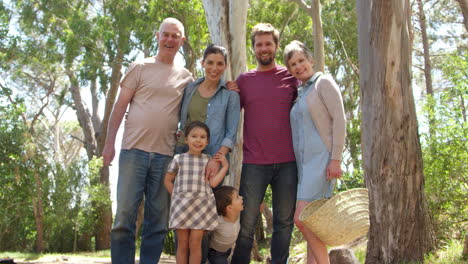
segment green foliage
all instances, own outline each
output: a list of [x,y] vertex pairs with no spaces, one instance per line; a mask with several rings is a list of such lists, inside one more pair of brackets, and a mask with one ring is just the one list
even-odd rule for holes
[[[16,250],[22,247],[27,248],[32,246],[34,242],[34,219],[31,213],[31,200],[30,196],[32,183],[30,178],[24,176],[29,172],[28,164],[23,160],[25,146],[27,141],[27,130],[22,121],[21,116],[25,110],[21,100],[15,99],[11,102],[6,101],[7,96],[11,98],[11,90],[2,86],[0,90],[0,130],[0,219],[0,250]],[[24,226],[28,226],[28,228],[20,228]]]
[[247,56],[248,68],[251,69],[256,67],[256,61],[251,42],[250,34],[254,25],[258,23],[270,23],[277,29],[280,31],[280,40],[279,49],[276,55],[276,62],[279,64],[283,64],[283,53],[282,48],[290,42],[295,39],[303,41],[308,47],[313,47],[312,25],[312,21],[306,12],[298,7],[297,4],[287,0],[279,0],[277,1],[250,1],[250,5],[248,11],[246,44],[247,42]]
[[[426,195],[429,201],[429,205],[435,225],[437,237],[442,240],[446,240],[452,237],[461,237],[467,231],[468,207],[465,200],[468,192],[468,167],[466,162],[468,158],[468,123],[466,119],[466,111],[468,96],[468,82],[466,78],[468,66],[468,53],[465,51],[460,54],[448,54],[443,70],[445,78],[448,82],[445,89],[427,98],[424,107],[425,116],[431,116],[434,123],[435,130],[433,134],[422,133],[422,144],[426,185]],[[428,120],[424,125],[429,126]]]

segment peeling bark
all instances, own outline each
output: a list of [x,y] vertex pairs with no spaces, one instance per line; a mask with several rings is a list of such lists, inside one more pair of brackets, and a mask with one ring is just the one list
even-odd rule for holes
[[[246,28],[248,0],[203,0],[203,5],[205,10],[205,14],[212,42],[224,46],[228,51],[228,67],[225,72],[224,77],[225,80],[235,80],[239,75],[247,70],[246,65],[246,47],[245,43],[246,35]],[[224,181],[225,185],[235,186],[239,186],[241,166],[242,162],[242,133],[243,119],[241,113],[241,118],[239,122],[237,137],[237,141],[230,155],[230,172]]]
[[422,262],[425,254],[432,246],[432,238],[427,206],[425,202],[421,147],[420,146],[414,101],[411,86],[411,46],[409,12],[410,6],[408,0],[357,0],[359,39],[360,75],[362,106],[362,138],[363,166],[370,199],[370,227],[366,263],[398,263],[408,261]]

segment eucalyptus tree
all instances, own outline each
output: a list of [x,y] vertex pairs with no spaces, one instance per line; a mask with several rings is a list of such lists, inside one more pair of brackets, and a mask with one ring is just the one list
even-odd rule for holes
[[424,192],[424,179],[414,100],[411,88],[411,11],[409,0],[388,1],[384,0],[357,0],[359,39],[360,74],[362,109],[362,141],[364,171],[370,199],[370,227],[366,263],[398,263],[406,261],[423,261],[425,255],[432,247],[431,227]]
[[[206,19],[210,33],[211,40],[225,47],[228,51],[228,67],[225,73],[225,80],[232,80],[247,70],[246,63],[247,58],[246,51],[246,26],[247,18],[248,0],[227,0],[223,1],[213,0],[203,0],[203,7],[204,5]],[[231,159],[230,174],[226,181],[228,185],[234,186],[239,184],[240,178],[240,174],[242,159],[242,129],[238,129],[237,138],[237,143],[230,158]],[[242,118],[238,127],[242,128]]]
[[468,0],[455,0],[459,3],[463,16],[464,20],[464,25],[467,32],[468,30]]
[[324,39],[324,35],[322,25],[321,9],[322,9],[320,0],[289,0],[295,2],[303,9],[307,12],[312,19],[313,25],[314,46],[313,50],[314,54],[314,70],[323,72],[325,68],[325,56]]

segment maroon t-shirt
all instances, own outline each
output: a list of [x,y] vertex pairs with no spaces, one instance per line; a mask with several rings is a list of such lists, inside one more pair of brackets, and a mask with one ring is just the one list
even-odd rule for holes
[[268,71],[262,71],[252,70],[240,75],[237,80],[237,84],[240,90],[240,103],[244,110],[243,145],[243,163],[256,164],[268,164],[281,163],[295,161],[292,140],[290,120],[290,111],[297,94],[298,80],[288,73],[286,68],[281,66],[277,66],[273,69]]

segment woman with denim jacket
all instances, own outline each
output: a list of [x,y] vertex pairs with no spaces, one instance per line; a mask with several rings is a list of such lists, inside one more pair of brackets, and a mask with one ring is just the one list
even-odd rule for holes
[[[210,142],[203,152],[212,156],[217,153],[227,155],[234,146],[240,114],[240,105],[238,93],[227,89],[226,82],[221,79],[224,72],[227,67],[227,52],[225,48],[215,44],[211,44],[205,49],[202,64],[205,74],[205,76],[188,85],[185,89],[181,108],[179,130],[183,131],[184,127],[191,122],[197,120],[206,123],[210,130]],[[176,148],[176,153],[182,153],[187,149],[184,140],[184,136],[178,133],[179,138]]]
[[[180,113],[180,119],[177,145],[175,149],[176,154],[187,152],[188,148],[185,142],[185,136],[181,134],[186,125],[193,121],[197,120],[206,123],[210,131],[210,136],[209,143],[203,152],[212,156],[218,153],[224,155],[229,160],[228,152],[234,147],[240,115],[240,103],[238,93],[227,89],[227,83],[221,79],[227,66],[227,52],[225,48],[219,45],[211,44],[205,49],[203,57],[202,66],[205,72],[205,76],[187,85],[184,91]],[[202,244],[202,263],[206,262],[208,251],[208,237],[204,236]],[[217,162],[209,162],[206,169],[207,174],[216,174],[217,168]],[[222,181],[218,186],[222,186]],[[231,85],[235,85],[234,81]]]

